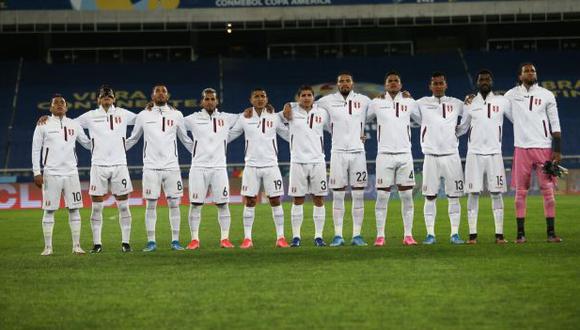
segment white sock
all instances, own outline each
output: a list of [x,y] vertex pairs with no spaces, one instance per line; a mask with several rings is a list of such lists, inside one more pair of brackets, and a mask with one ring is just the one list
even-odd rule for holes
[[180,225],[180,220],[181,222],[179,203],[180,205],[180,198],[167,198],[169,209],[169,216],[172,234],[172,241],[179,241]]
[[495,233],[498,234],[503,234],[503,225],[504,211],[504,207],[503,198],[501,193],[497,193],[495,194],[491,194],[492,204],[492,208],[495,226]]
[[461,206],[459,202],[459,198],[455,197],[448,197],[448,212],[450,220],[451,226],[451,235],[458,234],[459,227],[460,223],[461,210]]
[[377,190],[377,196],[375,206],[375,215],[376,221],[377,237],[385,237],[385,229],[386,219],[388,207],[388,203],[390,196],[390,191],[381,190]]
[[220,204],[222,205],[217,205],[218,221],[220,226],[221,232],[221,240],[228,239],[229,235],[231,220],[230,210],[228,204]]
[[399,191],[399,195],[401,202],[401,211],[403,220],[404,232],[404,236],[412,236],[414,212],[413,189],[403,191]]
[[315,231],[315,238],[321,238],[323,237],[323,233],[325,221],[325,207],[323,203],[323,206],[319,207],[314,205],[313,208],[313,216]]
[[478,209],[479,207],[479,194],[470,193],[468,196],[467,207],[468,218],[469,232],[471,234],[477,234]]
[[102,229],[102,224],[103,214],[102,216],[103,208],[103,202],[92,202],[92,209],[91,216],[90,220],[93,237],[93,242],[96,246],[97,244],[102,245],[101,237]]
[[69,209],[68,214],[69,212],[69,227],[70,225],[72,239],[73,247],[80,247],[80,241],[81,223],[81,219],[79,209]]
[[147,234],[147,240],[155,242],[156,241],[155,232],[157,216],[156,212],[157,200],[153,199],[146,199],[145,221]]
[[297,237],[300,238],[301,226],[303,222],[303,205],[297,205],[293,204],[291,210],[291,221],[292,227],[293,237]]
[[119,222],[121,230],[122,238],[122,243],[130,243],[131,226],[132,222],[132,217],[129,206],[129,200],[122,200],[120,201],[118,200],[116,201],[119,214]]
[[284,237],[284,214],[283,209],[281,205],[273,207],[272,206],[272,211],[273,219],[276,229],[277,238],[281,238]]
[[335,236],[339,236],[342,237],[343,231],[343,220],[345,211],[344,207],[345,191],[333,191],[333,219],[335,232]]
[[352,206],[353,232],[353,237],[361,235],[361,231],[364,217],[364,190],[359,189],[355,190],[354,189],[351,191],[352,201]]
[[243,212],[243,217],[244,235],[245,239],[252,239],[252,228],[254,220],[255,214],[255,207],[251,207],[245,206]]
[[424,217],[426,226],[427,234],[435,236],[434,229],[437,210],[436,207],[436,199],[428,200],[430,199],[425,198],[424,209]]
[[191,239],[194,240],[199,240],[199,228],[201,220],[201,215],[202,205],[198,205],[190,204],[188,216],[188,221],[190,229],[191,235]]
[[44,210],[42,221],[42,225],[43,233],[45,244],[45,248],[52,248],[52,239],[54,224],[54,217],[55,211],[53,210]]

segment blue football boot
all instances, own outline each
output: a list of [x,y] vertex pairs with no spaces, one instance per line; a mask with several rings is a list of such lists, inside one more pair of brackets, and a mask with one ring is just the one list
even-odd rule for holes
[[353,237],[351,243],[351,245],[356,246],[366,246],[368,245],[360,235],[356,235],[358,236]]
[[317,247],[322,247],[326,246],[326,244],[322,237],[318,237],[314,239],[314,245]]
[[141,251],[146,252],[152,252],[156,251],[157,247],[156,246],[156,242],[154,241],[149,241],[146,245],[146,247]]
[[435,244],[436,242],[435,236],[429,234],[429,236],[428,234],[423,242],[423,244],[430,245]]
[[450,242],[451,244],[460,245],[465,243],[464,240],[462,240],[458,234],[455,234],[450,237]]
[[175,240],[171,242],[171,249],[175,251],[181,251],[185,249],[180,245],[179,241]]
[[330,244],[331,247],[345,246],[345,242],[342,236],[335,236]]
[[301,243],[301,241],[300,237],[294,237],[292,240],[291,245],[289,246],[294,247],[300,247]]

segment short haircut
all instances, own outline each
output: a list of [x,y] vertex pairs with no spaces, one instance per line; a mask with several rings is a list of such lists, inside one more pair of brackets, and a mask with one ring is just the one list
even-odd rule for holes
[[533,63],[529,62],[522,62],[524,63],[520,63],[518,67],[517,78],[517,84],[520,85],[522,84],[522,82],[519,77],[522,73],[523,68],[526,66],[530,65],[535,67],[535,65]]
[[252,97],[255,92],[259,92],[261,91],[265,93],[266,93],[266,90],[264,88],[260,87],[256,87],[254,88],[253,88],[250,94],[250,97]]
[[202,99],[205,98],[206,94],[215,94],[217,97],[217,93],[215,89],[211,88],[206,88],[202,91],[201,95]]
[[59,93],[55,93],[55,95],[54,93],[51,99],[51,105],[53,101],[56,98],[62,98],[65,102],[65,103],[67,102],[63,95]]
[[440,71],[436,71],[432,73],[431,78],[443,77],[444,80],[446,80],[446,77],[444,73]]
[[398,77],[400,81],[401,79],[401,74],[400,76],[399,72],[395,71],[390,71],[385,74],[384,81],[386,82],[389,76],[394,75]]
[[158,83],[154,85],[152,91],[153,94],[155,90],[158,87],[165,87],[167,90],[167,86],[166,85],[161,83]]
[[481,70],[477,73],[477,74],[475,78],[476,82],[478,80],[480,75],[482,75],[487,74],[491,76],[491,77],[493,81],[493,75],[491,71],[487,69],[483,69]]
[[314,92],[313,88],[309,85],[303,85],[298,88],[296,96],[300,96],[303,91],[311,91],[314,97]]
[[343,75],[346,75],[351,77],[352,78],[353,76],[351,72],[347,71],[342,71],[338,73],[337,78]]

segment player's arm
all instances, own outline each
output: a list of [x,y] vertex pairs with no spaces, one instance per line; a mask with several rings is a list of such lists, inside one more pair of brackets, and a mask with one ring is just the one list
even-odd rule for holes
[[290,135],[288,126],[284,124],[285,123],[281,120],[277,120],[276,129],[277,134],[283,139],[288,142],[290,142]]
[[186,130],[183,116],[180,112],[180,114],[177,121],[177,131],[176,129],[177,136],[181,142],[186,148],[188,150],[192,150],[193,148],[193,142],[191,138],[187,135],[187,130]]
[[463,135],[468,131],[471,124],[471,112],[470,112],[468,107],[464,107],[463,112],[460,123],[456,128],[456,136],[459,137]]
[[237,138],[244,132],[243,125],[243,121],[240,117],[236,122],[233,127],[230,128],[228,135],[228,143],[229,143]]
[[369,123],[376,119],[376,109],[378,105],[378,102],[374,100],[369,104],[366,114],[366,122]]
[[128,150],[132,148],[139,140],[143,134],[142,118],[143,117],[138,115],[136,119],[135,120],[135,124],[131,135],[125,142],[125,146],[126,150]]
[[36,126],[33,136],[32,149],[31,155],[32,159],[32,166],[34,178],[34,182],[37,187],[42,187],[43,181],[43,177],[41,171],[40,158],[44,140],[44,131],[43,126]]
[[506,96],[506,106],[504,110],[504,115],[509,121],[513,123],[513,105],[512,101],[508,98]]
[[557,106],[555,98],[552,94],[548,102],[546,109],[547,114],[552,133],[552,139],[553,161],[558,164],[561,160],[561,129],[559,119]]
[[76,140],[79,144],[85,148],[85,149],[90,150],[92,149],[92,145],[91,141],[77,121],[77,128],[78,132]]
[[125,109],[125,116],[127,124],[128,125],[134,125],[136,120],[137,114],[134,113],[130,111]]

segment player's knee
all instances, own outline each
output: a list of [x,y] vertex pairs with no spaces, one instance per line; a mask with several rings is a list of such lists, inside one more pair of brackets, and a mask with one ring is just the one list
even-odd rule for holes
[[244,196],[245,202],[245,206],[250,207],[255,207],[256,205],[256,198],[254,197],[250,197],[246,196],[245,198]]
[[430,201],[431,201],[435,200],[437,196],[435,195],[431,196],[430,194],[429,196],[425,196],[425,198]]
[[305,197],[294,197],[294,199],[293,204],[296,205],[303,205],[305,201]]
[[171,208],[175,208],[179,207],[180,201],[180,199],[178,198],[172,197],[167,199],[169,207]]
[[128,198],[128,194],[124,194],[126,195],[115,195],[116,200],[119,201],[127,200]]
[[157,200],[155,199],[147,199],[146,202],[146,209],[150,211],[152,211],[156,210],[157,202]]
[[91,196],[91,201],[94,202],[100,203],[104,201],[104,196]]
[[324,197],[322,196],[314,196],[313,198],[313,202],[315,206],[320,207],[324,206]]
[[390,192],[391,191],[391,187],[387,187],[385,188],[377,188],[377,190],[382,191]]
[[397,187],[398,191],[405,191],[412,190],[413,188],[413,186],[406,186],[398,185]]
[[281,205],[281,202],[280,197],[270,197],[269,199],[270,205],[274,207],[277,206]]

